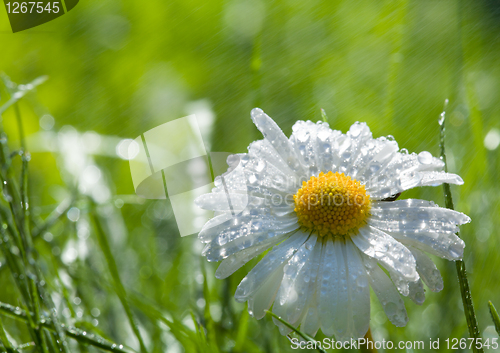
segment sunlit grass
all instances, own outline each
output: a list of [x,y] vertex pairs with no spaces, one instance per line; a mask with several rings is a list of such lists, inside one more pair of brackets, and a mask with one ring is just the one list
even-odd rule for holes
[[[484,146],[487,133],[500,128],[498,96],[500,88],[498,17],[482,2],[452,1],[397,2],[383,5],[372,1],[319,3],[286,1],[261,5],[253,17],[245,13],[232,22],[227,15],[238,11],[240,2],[221,3],[213,1],[167,2],[156,0],[147,2],[81,2],[71,13],[45,25],[46,33],[27,32],[13,36],[3,34],[0,68],[16,82],[35,82],[14,95],[18,87],[5,77],[0,92],[0,111],[4,133],[2,140],[2,178],[7,182],[0,203],[2,239],[0,261],[0,342],[8,352],[20,347],[25,351],[96,351],[100,350],[166,352],[293,352],[289,339],[280,335],[269,315],[258,321],[249,316],[244,305],[234,302],[234,289],[255,260],[224,281],[214,279],[215,264],[200,259],[201,247],[194,236],[180,238],[169,201],[138,199],[134,194],[128,163],[115,153],[116,144],[124,138],[133,138],[162,123],[191,113],[192,103],[204,100],[216,117],[210,142],[212,151],[243,152],[251,141],[261,138],[248,116],[255,103],[275,118],[288,136],[295,120],[327,120],[331,127],[345,131],[355,121],[367,121],[376,137],[390,134],[409,152],[427,150],[439,156],[439,126],[436,119],[448,97],[446,144],[448,169],[463,176],[465,184],[451,189],[457,210],[471,215],[472,223],[462,227],[461,236],[467,245],[464,258],[481,337],[498,337],[492,315],[500,297],[500,260],[497,255],[500,206],[500,149]],[[410,320],[406,328],[396,328],[387,321],[377,301],[372,301],[371,329],[375,340],[422,340],[469,336],[454,264],[434,258],[444,278],[444,291],[437,293],[426,292],[427,299],[421,307],[405,300]],[[99,185],[110,197],[94,206],[92,190],[82,190],[78,177],[87,167],[100,172]],[[401,197],[430,199],[445,207],[445,200],[437,187],[405,192]],[[72,140],[79,148],[76,158],[67,153]],[[41,86],[34,78],[49,76]],[[96,149],[87,148],[87,142],[100,144]]]

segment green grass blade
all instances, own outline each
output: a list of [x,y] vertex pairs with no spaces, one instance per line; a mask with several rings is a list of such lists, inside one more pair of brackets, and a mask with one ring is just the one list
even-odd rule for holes
[[193,311],[190,312],[193,323],[194,324],[197,336],[197,346],[200,352],[204,352],[208,350],[207,349],[209,345],[206,334],[204,329],[200,322],[198,321]]
[[[28,84],[23,85],[23,89],[14,91],[11,96],[11,97],[4,105],[0,106],[0,116],[11,106],[17,102],[29,92],[36,88],[39,85],[45,82],[48,78],[48,76],[40,76]],[[7,79],[5,75],[3,75],[2,78],[4,81]]]
[[207,330],[207,338],[212,352],[219,352],[219,351],[215,335],[216,330],[214,321],[211,316],[210,309],[210,293],[208,285],[205,265],[204,258],[200,257],[200,265],[203,276],[203,293],[205,301],[204,317]]
[[490,313],[495,326],[496,331],[500,336],[500,317],[495,307],[491,301],[490,300],[488,304],[490,312]]
[[319,346],[318,341],[314,340],[312,337],[302,332],[287,322],[282,319],[278,316],[272,312],[268,310],[265,311],[273,317],[295,332],[306,341],[313,342],[315,346],[317,351],[321,353],[326,353],[326,351],[320,347]]
[[[41,298],[45,306],[49,311],[50,315],[57,339],[56,341],[59,347],[61,352],[69,353],[69,347],[68,343],[66,339],[66,332],[63,327],[59,320],[55,306],[51,299],[49,294],[45,292],[42,286],[38,283],[34,283],[33,286],[35,287],[33,291]],[[40,313],[38,312],[35,316],[38,324],[40,321]],[[37,299],[34,306],[36,307],[39,304]],[[43,336],[41,341],[44,342]]]
[[58,222],[62,217],[66,215],[67,211],[73,206],[74,202],[74,198],[70,199],[68,198],[61,202],[49,215],[46,219],[35,227],[32,231],[32,237],[35,238],[40,235],[43,235],[44,232],[48,230]]
[[237,352],[243,352],[244,345],[247,337],[249,318],[249,314],[247,308],[246,306],[242,313],[239,322],[238,329],[235,342],[234,351]]
[[12,344],[8,338],[3,326],[2,320],[0,318],[0,341],[5,349],[6,349],[7,353],[11,353],[15,352],[15,350]]
[[[457,274],[459,282],[463,306],[469,332],[470,337],[475,339],[475,341],[480,340],[481,337],[476,317],[471,294],[468,280],[464,261],[460,260],[456,260],[456,266]],[[445,171],[447,171],[445,144],[445,124],[446,116],[444,110],[439,120],[440,130],[440,151],[441,157],[445,165]],[[454,209],[450,185],[446,183],[442,185],[444,189],[445,206],[449,209]],[[478,348],[475,344],[473,347],[474,352],[483,352],[483,348]],[[445,109],[448,102],[447,100],[445,103]]]
[[323,121],[327,123],[328,123],[328,117],[325,110],[322,107],[321,109],[321,116]]
[[[39,278],[42,278],[42,274],[33,256],[34,248],[30,230],[28,190],[28,163],[30,156],[25,153],[25,141],[22,120],[19,108],[16,103],[15,112],[18,125],[22,151],[22,161],[20,187],[18,187],[14,173],[12,159],[7,143],[7,139],[3,139],[0,149],[0,161],[2,165],[1,179],[3,180],[3,186],[9,194],[8,200],[15,227],[9,227],[9,232],[16,242],[22,259],[18,266],[24,274],[28,281],[27,288],[29,295],[25,295],[23,305],[29,306],[33,313],[33,317],[29,317],[30,331],[36,344],[45,353],[49,352],[41,324],[40,310],[41,312],[40,298],[47,299],[40,295],[38,286]],[[4,74],[3,79],[12,99],[19,99],[27,92],[33,89],[44,81],[43,79],[21,87],[14,84]],[[67,343],[63,333],[58,326],[56,314],[49,306],[49,310],[53,316],[61,351],[67,352]],[[45,301],[52,303],[50,298]]]
[[[39,303],[40,294],[39,294],[35,277],[29,277],[28,281],[31,288],[31,293],[34,294],[32,299],[33,301],[34,314],[33,317],[35,321],[35,331],[39,338],[41,345],[43,353],[49,353],[49,351],[41,325],[40,302]],[[61,343],[63,346],[62,352],[68,352],[65,348],[67,344],[65,340],[64,335],[61,339]]]
[[134,295],[134,293],[131,293],[131,297],[130,299],[134,306],[140,309],[142,312],[153,320],[159,321],[166,325],[170,330],[170,331],[183,346],[186,350],[186,352],[195,350],[195,343],[197,339],[197,334],[188,328],[180,321],[175,319],[170,320],[164,317],[161,311],[152,304],[148,303],[147,299],[139,295]]
[[[106,351],[120,353],[130,353],[135,351],[129,349],[125,349],[123,346],[106,340],[93,334],[89,334],[84,331],[74,327],[69,327],[61,324],[61,328],[65,331],[65,335],[79,342],[87,344]],[[6,316],[22,322],[28,322],[30,317],[34,314],[25,312],[25,310],[0,302],[0,313]],[[44,318],[41,323],[43,328],[53,333],[57,332],[52,322],[49,318]]]
[[13,352],[21,352],[25,350],[32,348],[37,346],[33,343],[35,342],[28,342],[23,344],[18,345],[15,351]]
[[98,215],[96,213],[95,206],[92,214],[93,218],[99,245],[102,252],[105,258],[114,283],[114,289],[120,300],[125,311],[132,329],[139,342],[141,352],[146,353],[147,350],[134,318],[134,316],[128,302],[125,289],[119,275],[118,267],[112,254],[110,246]]

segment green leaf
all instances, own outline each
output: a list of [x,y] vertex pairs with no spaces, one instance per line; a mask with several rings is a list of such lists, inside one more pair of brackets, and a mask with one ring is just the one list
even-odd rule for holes
[[490,312],[492,318],[495,325],[496,332],[500,335],[500,317],[495,307],[491,301],[490,300],[488,304]]

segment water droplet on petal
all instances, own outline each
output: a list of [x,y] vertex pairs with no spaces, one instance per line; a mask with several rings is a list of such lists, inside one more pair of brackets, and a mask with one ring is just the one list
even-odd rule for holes
[[260,173],[261,172],[266,168],[266,162],[263,160],[259,160],[255,168],[256,171]]
[[431,163],[433,158],[431,153],[427,151],[422,151],[424,152],[419,153],[418,157],[418,161],[422,164],[429,164]]

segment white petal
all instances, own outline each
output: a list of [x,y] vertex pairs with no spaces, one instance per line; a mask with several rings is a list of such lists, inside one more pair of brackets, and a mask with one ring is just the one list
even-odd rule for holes
[[334,241],[327,239],[323,248],[321,265],[318,277],[319,304],[318,309],[321,322],[321,329],[325,335],[335,335],[336,340],[343,341],[364,336],[368,329],[370,313],[369,290],[367,278],[358,252],[350,241]]
[[367,223],[392,235],[392,236],[405,244],[411,245],[441,257],[452,260],[461,259],[465,243],[454,234],[459,231],[458,225],[468,223],[471,219],[464,214],[459,212],[439,207],[433,203],[421,200],[400,200],[392,202],[374,202],[371,211],[372,215]]
[[317,176],[323,169],[324,162],[322,157],[327,153],[329,153],[330,145],[327,140],[335,135],[326,122],[320,122],[315,123],[308,121],[297,121],[292,128],[293,132],[290,137],[290,141],[292,145],[300,163],[308,175],[313,175]]
[[[345,265],[342,257],[339,261],[335,252],[334,241],[328,237],[323,243],[319,271],[318,270],[317,287],[318,311],[321,324],[321,329],[326,336],[333,336],[335,332],[334,326],[335,320],[339,318],[337,309],[340,305],[344,305],[347,301],[347,291],[345,285],[341,288],[342,269],[345,278]],[[339,256],[343,256],[341,252]]]
[[220,261],[237,252],[258,245],[262,242],[280,235],[289,233],[296,230],[299,226],[296,219],[284,222],[264,218],[264,219],[255,220],[245,223],[243,227],[232,229],[228,229],[220,233],[208,246],[203,253],[207,258],[208,261]]
[[390,163],[392,159],[398,151],[398,146],[396,142],[387,139],[383,137],[384,138],[371,139],[362,146],[359,154],[356,160],[352,163],[353,167],[348,170],[348,174],[353,178],[355,178],[363,183],[365,183],[379,176],[386,166]]
[[390,162],[376,174],[370,177],[366,184],[366,188],[373,199],[378,200],[386,198],[406,190],[419,186],[435,186],[446,183],[461,185],[463,181],[458,175],[442,172],[443,166],[443,162],[424,151],[418,155],[414,153],[412,154],[396,153]]
[[238,286],[235,295],[236,301],[243,302],[249,299],[260,287],[269,276],[270,276],[292,256],[308,238],[309,234],[303,232],[299,230],[299,231],[269,251],[266,255],[248,274],[241,282]]
[[424,283],[428,286],[431,291],[438,292],[443,289],[443,281],[440,273],[433,261],[423,252],[415,248],[411,247],[410,249],[416,260],[417,267],[420,277]]
[[284,269],[284,276],[272,310],[290,324],[298,324],[301,316],[313,291],[322,247],[321,243],[317,243],[317,236],[311,236],[308,240],[295,254],[288,262]]
[[338,319],[336,323],[337,328],[336,333],[337,340],[344,341],[352,338],[356,339],[364,336],[368,330],[370,318],[370,295],[368,281],[365,268],[364,267],[358,250],[351,241],[346,239],[345,246],[339,245],[343,251],[347,272],[347,283],[348,301],[346,317]]
[[265,199],[259,197],[251,196],[245,193],[239,193],[241,194],[233,193],[218,192],[216,193],[203,194],[194,200],[197,206],[203,209],[217,211],[230,211],[235,213],[239,213],[245,209],[249,205],[256,207],[265,205]]
[[[254,194],[271,195],[275,193],[282,193],[283,195],[291,192],[295,192],[298,185],[298,179],[297,174],[293,171],[280,159],[277,162],[272,155],[267,156],[257,156],[253,153],[255,150],[255,146],[263,148],[267,146],[266,150],[274,150],[272,146],[267,140],[254,142],[249,149],[249,154],[243,154],[241,158],[240,165],[244,174],[246,182],[246,190],[250,193]],[[226,177],[225,179],[228,189],[231,190],[230,180]],[[261,150],[258,150],[261,155]],[[273,161],[278,164],[273,164]]]
[[383,264],[381,264],[388,272],[390,276],[390,278],[399,292],[400,293],[405,296],[408,296],[410,292],[409,287],[409,285],[410,281],[401,276],[398,272],[394,271],[394,269]]
[[216,271],[215,278],[222,279],[226,278],[235,272],[249,261],[255,257],[259,255],[266,250],[274,246],[282,241],[286,238],[291,234],[285,233],[263,241],[252,247],[247,248],[232,255],[231,255],[222,261]]
[[260,287],[253,295],[248,298],[248,308],[250,315],[251,315],[258,320],[265,316],[265,310],[269,309],[274,300],[283,276],[283,271],[284,263],[271,273],[265,281]]
[[366,144],[373,140],[371,132],[366,123],[361,123],[357,122],[352,125],[346,135],[343,135],[338,139],[339,143],[339,154],[340,160],[338,168],[339,172],[349,175],[353,174],[357,174],[358,170],[364,166],[355,163],[359,156],[363,151]]
[[368,225],[359,229],[359,233],[351,237],[355,245],[365,254],[375,259],[383,265],[393,270],[407,280],[413,281],[419,278],[417,273],[415,260],[412,254],[404,245],[397,241],[389,235],[375,228]]
[[403,233],[391,232],[390,234],[396,239],[404,244],[409,245],[439,257],[450,260],[457,260],[462,258],[465,246],[465,243],[456,234],[450,233],[424,232],[407,232]]
[[308,305],[303,314],[303,318],[300,327],[301,331],[313,337],[314,337],[319,329],[320,325],[320,319],[318,311],[317,298],[317,293],[314,289],[309,299]]
[[270,143],[285,163],[294,171],[300,171],[302,175],[302,168],[296,156],[288,139],[276,123],[259,108],[254,108],[251,113],[252,120],[256,126]]
[[437,186],[445,183],[457,185],[463,185],[464,183],[463,179],[457,174],[440,172],[431,171],[429,172],[422,172],[422,179],[419,184],[419,186]]
[[[268,210],[257,208],[234,215],[229,212],[225,212],[216,216],[208,221],[202,228],[199,233],[198,236],[202,243],[212,242],[220,233],[229,229],[233,231],[237,231],[241,228],[247,227],[247,224],[253,221],[267,219],[271,222],[279,222],[284,227],[292,222],[292,221],[297,219],[296,215],[287,215],[289,214],[282,215],[270,214]],[[278,229],[281,227],[274,224],[269,229]]]
[[[248,154],[249,158],[253,158],[266,161],[266,163],[274,167],[273,170],[278,170],[282,174],[278,174],[278,180],[283,178],[285,182],[284,184],[291,187],[300,185],[298,181],[299,176],[294,169],[293,171],[278,153],[271,143],[266,139],[252,142],[248,148]],[[257,169],[258,165],[254,168]]]
[[214,182],[215,188],[211,191],[214,193],[246,193],[248,187],[247,182],[247,178],[245,174],[245,170],[243,161],[249,157],[245,154],[235,154],[227,157],[228,170],[221,175],[215,177]]
[[214,183],[215,187],[211,193],[199,196],[195,201],[198,207],[209,210],[231,212],[236,214],[246,209],[252,209],[258,207],[274,210],[278,213],[288,212],[292,212],[294,204],[292,195],[297,191],[298,183],[297,177],[284,174],[282,170],[263,159],[258,159],[245,154],[233,155],[228,157],[228,163],[233,163],[228,172],[216,177]]
[[425,232],[432,233],[438,233],[453,234],[459,231],[459,228],[454,223],[448,222],[417,220],[385,220],[377,217],[373,217],[368,220],[368,224],[387,232],[395,232],[407,234],[410,233],[421,233]]
[[471,220],[467,215],[450,209],[440,207],[432,202],[423,200],[413,199],[407,199],[405,200],[398,200],[390,202],[384,202],[376,201],[372,203],[371,214],[376,218],[387,221],[395,221],[405,223],[412,221],[420,222],[418,221],[449,223],[455,225],[462,225],[470,222]]
[[377,297],[380,302],[387,317],[395,326],[400,327],[407,326],[408,318],[404,303],[399,293],[393,283],[375,261],[368,258],[364,258],[364,263],[367,271],[370,284]]
[[408,297],[415,303],[419,305],[423,304],[425,300],[425,294],[422,281],[419,279],[418,281],[412,282],[409,283],[409,295]]
[[228,227],[228,223],[234,216],[230,213],[224,213],[209,219],[211,220],[207,221],[200,231],[198,237],[202,243],[210,242],[223,230]]

